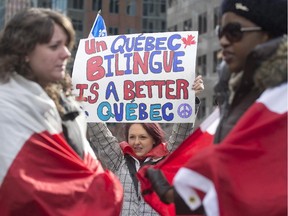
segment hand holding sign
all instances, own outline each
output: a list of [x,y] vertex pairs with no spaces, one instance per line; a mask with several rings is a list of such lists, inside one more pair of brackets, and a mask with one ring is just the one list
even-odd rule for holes
[[196,91],[195,92],[195,96],[196,95],[203,91],[204,89],[204,83],[201,75],[198,75],[195,79],[193,84],[192,86],[192,90]]

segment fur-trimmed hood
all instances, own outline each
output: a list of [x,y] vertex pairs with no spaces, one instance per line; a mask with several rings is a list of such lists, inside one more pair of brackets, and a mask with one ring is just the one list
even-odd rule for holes
[[274,39],[258,47],[254,51],[254,56],[256,52],[259,55],[266,55],[268,58],[262,62],[258,68],[255,72],[254,79],[255,85],[262,91],[268,88],[277,86],[282,83],[287,82],[287,34],[286,36],[279,38]]
[[[242,97],[247,94],[253,89],[258,89],[260,95],[265,89],[276,86],[282,83],[287,82],[287,35],[279,37],[257,46],[248,56],[244,69],[244,72],[237,92],[242,94]],[[239,101],[238,95],[235,95],[237,101]]]

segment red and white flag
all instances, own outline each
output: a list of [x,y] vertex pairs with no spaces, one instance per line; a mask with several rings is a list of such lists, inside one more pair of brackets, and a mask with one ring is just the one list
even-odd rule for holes
[[[175,175],[182,166],[192,157],[200,151],[208,146],[212,145],[215,132],[217,127],[219,123],[219,110],[220,109],[216,108],[213,113],[208,116],[194,132],[173,152],[166,159],[152,167],[161,170],[165,176],[168,182],[172,184],[173,179]],[[139,170],[138,174],[138,178],[141,184],[141,189],[144,194],[143,196],[146,202],[152,206],[160,215],[171,216],[175,216],[175,209],[173,204],[168,205],[161,202],[159,198],[153,190],[149,181],[147,178],[145,178],[146,169],[151,166],[145,166]]]
[[112,216],[119,215],[122,207],[123,189],[118,179],[109,171],[103,169],[100,163],[96,158],[87,140],[84,137],[84,159],[80,158],[65,140],[63,136],[60,118],[54,103],[42,89],[39,85],[27,80],[17,75],[7,83],[0,85],[0,109],[1,113],[0,118],[0,140],[1,144],[0,159],[0,212],[1,216],[21,215],[22,216],[45,216],[43,215],[64,216],[70,215],[77,216],[108,215]]
[[266,90],[254,104],[249,108],[223,142],[216,146],[211,146],[198,153],[182,168],[178,172],[174,179],[174,185],[177,191],[191,209],[197,209],[201,204],[204,206],[207,216],[260,216],[265,215],[274,216],[287,215],[287,95],[288,91],[287,86],[287,82],[278,87]]

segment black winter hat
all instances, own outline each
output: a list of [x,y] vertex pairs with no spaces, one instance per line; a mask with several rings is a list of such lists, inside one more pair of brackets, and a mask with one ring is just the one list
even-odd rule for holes
[[265,31],[269,33],[274,37],[283,35],[287,33],[287,0],[223,0],[221,7],[221,13],[222,15],[227,12],[232,12],[249,20],[259,26]]

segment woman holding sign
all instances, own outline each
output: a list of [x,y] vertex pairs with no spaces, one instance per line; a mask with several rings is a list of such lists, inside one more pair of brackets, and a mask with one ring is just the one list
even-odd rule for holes
[[108,215],[112,216],[119,215],[122,207],[123,189],[117,177],[109,171],[105,171],[97,159],[86,138],[86,122],[85,115],[71,95],[71,80],[65,69],[73,46],[75,33],[71,21],[62,14],[48,9],[30,8],[14,16],[7,24],[1,35],[0,42],[0,131],[1,142],[0,163],[0,211],[2,216],[15,215],[29,216],[50,215],[70,215],[77,216]]
[[[122,211],[122,215],[128,216],[147,215],[158,215],[158,213],[151,208],[143,199],[141,195],[140,188],[136,175],[139,168],[145,164],[155,164],[165,158],[169,153],[177,148],[182,142],[193,130],[193,123],[175,124],[174,123],[172,133],[167,143],[165,141],[164,132],[158,123],[137,123],[125,124],[125,128],[124,132],[126,141],[119,143],[117,139],[108,128],[105,123],[88,123],[88,134],[90,138],[92,148],[94,149],[103,165],[115,173],[119,178],[124,188],[124,197]],[[193,89],[197,94],[203,90],[204,88],[202,77],[198,75],[194,82]],[[197,111],[199,107],[200,103],[198,98],[196,98]]]

